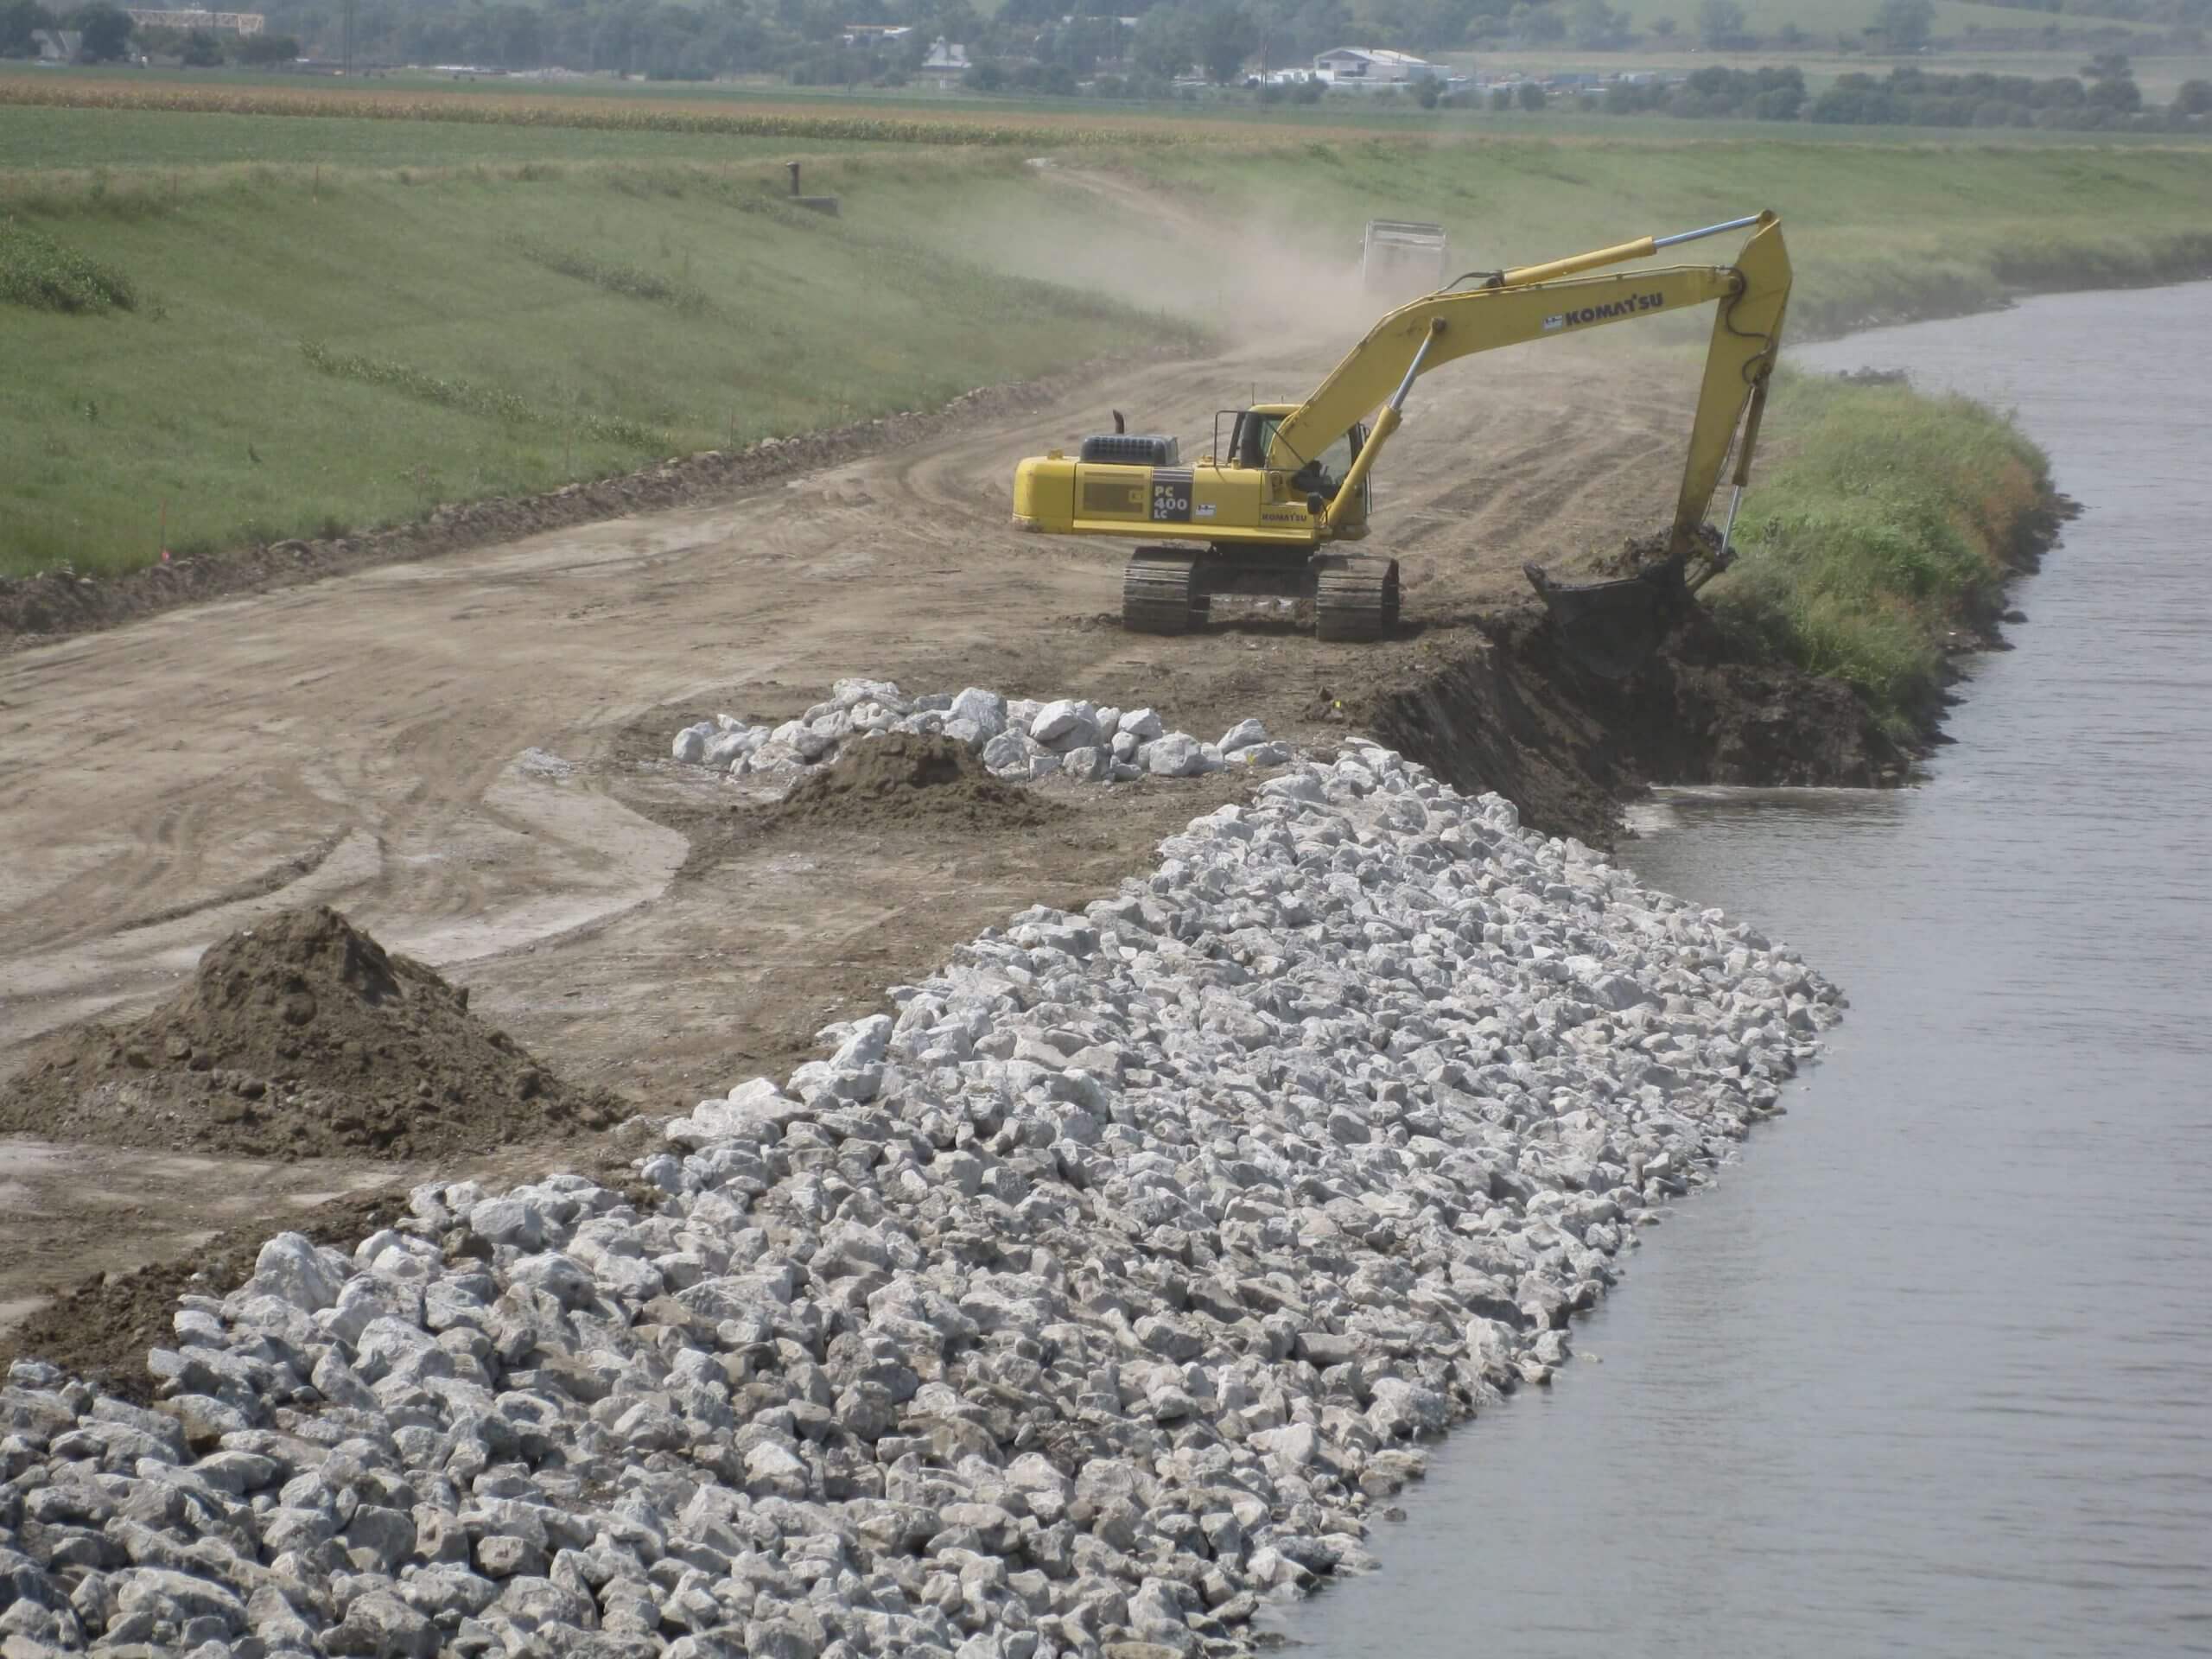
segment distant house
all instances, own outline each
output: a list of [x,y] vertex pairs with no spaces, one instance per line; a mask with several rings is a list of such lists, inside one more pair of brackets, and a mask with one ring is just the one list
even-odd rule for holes
[[1408,54],[1389,49],[1340,48],[1319,54],[1313,61],[1314,76],[1336,86],[1371,86],[1402,85],[1424,79],[1448,78],[1449,69]]
[[844,28],[841,40],[844,46],[865,48],[902,41],[912,33],[912,26],[876,23],[849,23]]
[[65,64],[75,62],[80,55],[82,46],[82,31],[58,29],[38,29],[32,32],[32,40],[39,62]]
[[137,28],[188,30],[196,29],[247,36],[261,34],[265,29],[265,16],[258,13],[214,11],[201,8],[153,10],[125,7]]
[[940,36],[932,44],[916,73],[924,78],[948,82],[962,79],[971,66],[966,48],[963,44],[949,43]]

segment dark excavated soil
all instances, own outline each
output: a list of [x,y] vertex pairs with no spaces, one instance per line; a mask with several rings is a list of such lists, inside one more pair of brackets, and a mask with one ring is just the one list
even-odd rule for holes
[[993,777],[971,749],[954,739],[892,732],[882,736],[848,740],[830,765],[803,777],[779,802],[718,809],[703,821],[690,817],[679,824],[693,841],[683,873],[694,875],[724,862],[738,852],[773,837],[853,831],[910,835],[917,830],[959,830],[1000,834],[1046,829],[1072,820],[1073,809]]
[[1066,815],[1066,810],[993,776],[969,747],[951,738],[893,733],[846,743],[832,764],[802,779],[780,802],[765,810],[771,821],[782,824],[906,825],[921,818],[950,819],[988,826],[1032,827]]
[[0,1134],[281,1158],[353,1154],[400,1159],[468,1152],[575,1129],[604,1128],[627,1115],[619,1096],[570,1086],[501,1031],[468,1012],[467,993],[416,961],[390,953],[334,909],[318,906],[280,912],[211,946],[181,992],[140,1020],[119,1026],[86,1025],[60,1032],[34,1050],[27,1067],[0,1092]]
[[1705,612],[1694,609],[1644,666],[1628,678],[1611,682],[1588,673],[1564,652],[1545,613],[1532,608],[1500,613],[1481,623],[1482,643],[1412,682],[1375,696],[1365,717],[1376,736],[1427,764],[1461,790],[1492,790],[1515,801],[1530,827],[1607,846],[1618,832],[1618,805],[1656,783],[1870,787],[1903,781],[1910,760],[1847,685],[1787,666],[1741,660]]

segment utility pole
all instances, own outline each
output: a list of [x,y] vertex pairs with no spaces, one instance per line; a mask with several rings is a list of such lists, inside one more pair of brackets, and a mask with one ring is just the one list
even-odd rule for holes
[[354,52],[353,46],[356,0],[343,0],[343,75],[349,81],[354,78]]

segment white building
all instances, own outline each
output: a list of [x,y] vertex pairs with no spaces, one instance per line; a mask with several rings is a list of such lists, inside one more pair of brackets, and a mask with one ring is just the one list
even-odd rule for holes
[[938,37],[916,72],[923,78],[946,83],[957,81],[963,77],[971,66],[965,44],[950,43],[942,37]]
[[265,20],[264,14],[210,10],[203,9],[151,10],[125,8],[136,26],[143,28],[189,30],[194,29],[233,33],[243,37],[264,33]]
[[1332,85],[1351,87],[1402,85],[1423,79],[1448,78],[1448,68],[1404,53],[1382,48],[1338,48],[1316,56],[1313,67],[1314,76]]

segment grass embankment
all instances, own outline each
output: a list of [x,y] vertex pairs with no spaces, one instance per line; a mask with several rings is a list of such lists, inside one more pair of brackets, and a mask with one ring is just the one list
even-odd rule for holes
[[[188,179],[173,201],[165,186],[22,198],[0,242],[0,349],[11,368],[0,389],[0,574],[125,569],[157,557],[162,537],[175,553],[404,522],[448,501],[543,490],[666,457],[838,425],[1122,351],[1191,337],[1136,306],[991,269],[927,222],[952,188],[929,156],[818,181],[845,197],[846,215],[829,219],[779,200],[780,167],[467,169],[411,183],[392,175],[243,171]],[[124,284],[132,308],[57,302],[97,296],[103,276]],[[992,180],[1020,162],[995,157],[980,171]]]
[[1949,644],[1961,626],[1978,635],[2001,611],[2003,586],[2051,503],[2048,459],[2006,416],[1963,397],[1924,397],[1904,386],[1870,386],[1793,376],[1777,389],[1771,432],[1781,454],[1747,497],[1736,535],[1742,559],[1708,595],[1723,623],[1764,653],[1852,683],[1899,736],[1924,735],[1938,713]]
[[[1595,139],[1320,137],[1167,119],[1138,145],[1100,148],[1095,122],[1024,123],[955,143],[900,146],[891,130],[778,106],[756,124],[734,99],[706,110],[648,97],[539,100],[506,91],[411,120],[379,99],[376,116],[0,107],[0,158],[38,162],[1,168],[0,317],[0,573],[127,569],[174,551],[407,521],[447,502],[545,489],[658,460],[931,404],[967,389],[1189,338],[1192,321],[1356,334],[1372,314],[1338,294],[1368,216],[1443,219],[1464,266],[1517,263],[1774,205],[1784,212],[1799,270],[1793,330],[1982,307],[2013,287],[2137,282],[2212,270],[2212,175],[2202,148],[1808,143],[1660,137],[1651,127]],[[834,220],[781,202],[783,157],[807,156],[809,187],[844,199]],[[291,88],[313,110],[350,108],[345,92]],[[1024,161],[1066,141],[1059,178]],[[1103,188],[1072,188],[1067,173],[1107,168]]]

